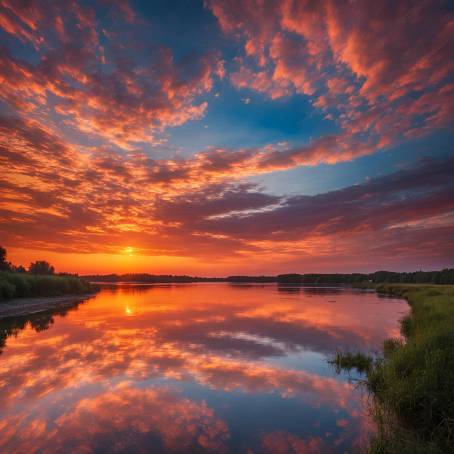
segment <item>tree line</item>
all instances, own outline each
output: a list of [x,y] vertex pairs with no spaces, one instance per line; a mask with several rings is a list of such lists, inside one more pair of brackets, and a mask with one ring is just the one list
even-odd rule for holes
[[184,275],[157,275],[145,273],[128,273],[124,274],[92,275],[86,275],[82,278],[95,282],[118,283],[116,282],[143,283],[184,283],[207,282],[258,283],[278,282],[276,276],[240,276],[218,277],[203,277]]
[[397,272],[379,271],[372,273],[357,273],[343,274],[339,273],[331,274],[314,273],[308,274],[283,274],[275,276],[249,276],[239,275],[224,277],[202,277],[183,275],[158,275],[143,273],[113,274],[103,275],[88,275],[82,277],[90,281],[95,282],[118,283],[118,282],[141,283],[184,283],[207,282],[252,283],[304,284],[356,284],[365,282],[378,283],[423,283],[446,284],[454,284],[454,269],[446,269],[438,271]]
[[339,274],[283,274],[277,276],[277,282],[281,283],[334,284],[352,284],[364,282],[379,283],[422,283],[445,284],[454,284],[454,268],[448,268],[437,271],[394,272],[386,271],[379,271],[367,274],[361,273]]

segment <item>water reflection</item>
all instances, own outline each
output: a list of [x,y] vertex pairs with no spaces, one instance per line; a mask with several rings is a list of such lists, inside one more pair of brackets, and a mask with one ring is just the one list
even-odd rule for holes
[[71,306],[67,306],[63,308],[53,309],[47,311],[26,316],[12,317],[0,320],[0,354],[1,354],[8,338],[12,336],[17,337],[20,331],[29,326],[37,332],[40,332],[48,329],[54,322],[56,316],[65,317],[69,310],[77,310],[77,307],[84,301],[77,301]]
[[[330,286],[315,285],[293,284],[283,283],[279,283],[277,287],[278,291],[284,293],[300,293],[302,292],[308,295],[324,295],[341,293],[346,291],[346,287],[332,285]],[[352,288],[351,291],[355,291]]]
[[[102,392],[95,396],[84,397],[59,416],[49,423],[45,414],[38,414],[24,424],[19,418],[11,418],[6,429],[3,433],[4,442],[8,445],[15,445],[25,452],[33,452],[38,445],[43,452],[154,452],[177,451],[183,448],[191,452],[202,450],[217,452],[226,452],[225,442],[230,436],[225,422],[215,416],[213,411],[203,402],[197,403],[185,398],[166,388],[158,389],[140,389],[132,387],[127,383],[120,383],[107,392]],[[23,425],[18,432],[13,426],[18,423]]]
[[[27,323],[18,319],[6,332],[12,334],[0,360],[0,452],[13,452],[116,452],[344,452],[359,442],[371,428],[365,412],[364,396],[344,377],[339,377],[326,365],[326,357],[339,348],[377,350],[384,338],[398,334],[398,320],[408,308],[402,300],[380,300],[375,294],[341,289],[292,293],[283,292],[276,285],[236,286],[220,284],[180,284],[160,286],[123,286],[106,288],[94,299],[65,314]],[[40,326],[50,329],[37,333]]]

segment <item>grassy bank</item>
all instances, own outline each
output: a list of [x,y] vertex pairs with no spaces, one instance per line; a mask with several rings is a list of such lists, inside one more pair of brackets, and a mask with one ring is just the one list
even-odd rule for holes
[[91,284],[86,280],[73,276],[41,275],[35,275],[23,273],[18,273],[0,272],[0,301],[14,298],[25,297],[33,297],[60,296],[70,294],[81,294],[96,292],[96,287]]
[[374,412],[378,425],[378,434],[371,443],[369,451],[373,453],[454,453],[454,285],[444,285],[381,284],[374,287],[378,292],[406,298],[411,306],[411,313],[400,322],[405,341],[390,339],[384,342],[383,357],[373,360],[360,354],[339,354],[332,360],[337,368],[351,369],[355,367],[366,372],[366,385],[374,399]]

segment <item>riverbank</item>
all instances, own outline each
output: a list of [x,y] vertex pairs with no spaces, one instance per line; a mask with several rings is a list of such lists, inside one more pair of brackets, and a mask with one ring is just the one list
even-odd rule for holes
[[68,295],[57,297],[47,297],[17,298],[0,303],[0,320],[15,317],[29,316],[53,310],[59,310],[71,307],[95,296],[95,292],[90,294],[76,295]]
[[[382,357],[371,360],[366,369],[365,383],[374,400],[373,411],[379,429],[368,450],[372,453],[441,453],[454,452],[454,285],[444,285],[382,284],[373,286],[377,292],[405,298],[411,307],[411,313],[401,321],[401,330],[405,340],[389,339],[384,342]],[[350,369],[354,367],[364,369],[366,356],[347,352],[338,354],[332,362],[339,368]]]

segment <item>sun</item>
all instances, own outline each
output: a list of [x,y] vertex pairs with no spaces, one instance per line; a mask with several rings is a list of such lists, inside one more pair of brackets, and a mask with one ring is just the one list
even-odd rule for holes
[[128,247],[130,246],[123,248],[123,253],[129,256],[133,256],[135,251],[133,247]]

